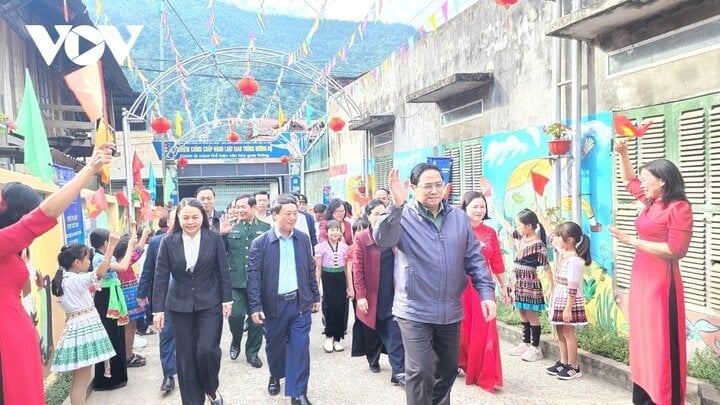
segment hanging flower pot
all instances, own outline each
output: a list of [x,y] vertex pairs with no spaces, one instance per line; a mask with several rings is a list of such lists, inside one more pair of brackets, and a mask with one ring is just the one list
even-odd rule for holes
[[255,79],[250,76],[245,76],[237,82],[237,89],[243,94],[248,97],[252,96],[258,92],[259,88],[259,83]]
[[344,127],[346,123],[342,118],[338,117],[333,117],[328,123],[328,127],[335,132],[337,132],[341,131]]
[[571,139],[555,139],[548,141],[549,154],[558,156],[567,154],[569,152],[571,145]]
[[158,117],[153,119],[151,125],[152,130],[156,133],[161,134],[165,133],[171,129],[172,125],[169,120],[163,117]]
[[280,158],[280,162],[285,165],[287,165],[289,163],[290,159],[290,157],[286,155],[284,155]]
[[570,134],[572,129],[564,123],[556,122],[548,125],[543,128],[545,134],[554,138],[548,142],[549,154],[559,156],[564,155],[570,151],[571,141],[568,137]]
[[182,168],[186,167],[189,164],[188,159],[183,156],[180,156],[177,160],[176,162],[179,167]]

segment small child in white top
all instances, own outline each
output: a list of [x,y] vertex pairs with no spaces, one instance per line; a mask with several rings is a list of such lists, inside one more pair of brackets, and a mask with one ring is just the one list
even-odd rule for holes
[[551,300],[550,317],[550,323],[556,327],[557,334],[560,351],[560,360],[547,369],[548,373],[564,380],[578,378],[582,376],[577,360],[577,340],[575,334],[575,326],[587,324],[587,320],[582,292],[582,266],[591,264],[590,247],[590,241],[588,236],[583,234],[581,227],[573,222],[565,222],[556,227],[552,243],[558,252],[557,268],[553,278],[554,286]]
[[59,268],[52,282],[52,291],[59,299],[59,304],[66,313],[66,322],[63,334],[59,340],[51,368],[53,372],[73,371],[73,376],[70,395],[71,405],[84,404],[88,386],[91,376],[91,366],[97,363],[107,361],[116,354],[95,307],[91,291],[92,286],[98,287],[99,280],[104,277],[109,267],[111,254],[118,241],[118,234],[112,234],[109,241],[110,246],[100,266],[92,272],[87,272],[90,268],[90,251],[87,246],[76,243],[64,246],[58,256]]

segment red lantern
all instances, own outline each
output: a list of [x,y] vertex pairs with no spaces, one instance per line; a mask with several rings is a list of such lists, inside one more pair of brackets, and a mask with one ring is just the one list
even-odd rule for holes
[[512,5],[516,4],[518,0],[496,0],[496,4],[504,7],[507,9]]
[[252,96],[257,93],[259,87],[259,83],[253,78],[249,76],[245,76],[237,82],[237,89],[246,96]]
[[231,130],[228,134],[227,136],[227,140],[232,143],[233,143],[237,142],[240,138],[240,136],[235,132]]
[[189,164],[188,159],[183,156],[180,156],[177,160],[176,162],[179,167],[182,168],[186,167]]
[[290,160],[290,157],[286,156],[288,155],[284,155],[280,158],[280,162],[285,165],[287,165]]
[[159,117],[152,120],[151,127],[154,132],[159,134],[163,134],[170,130],[172,126],[171,122],[165,118],[163,117]]
[[336,132],[341,131],[344,127],[346,123],[345,122],[342,118],[338,117],[334,117],[329,121],[328,125],[330,129]]

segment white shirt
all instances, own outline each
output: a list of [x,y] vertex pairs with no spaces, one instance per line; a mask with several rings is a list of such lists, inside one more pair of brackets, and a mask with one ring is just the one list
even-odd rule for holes
[[[298,211],[298,215],[297,220],[293,228],[304,233],[309,236],[309,228],[306,216]],[[275,224],[273,217],[271,216],[266,218],[266,222],[268,222],[273,228]],[[318,234],[316,231],[316,235]],[[316,229],[317,232],[317,226]]]
[[89,290],[90,286],[98,281],[95,272],[76,273],[68,271],[64,271],[62,280],[63,296],[59,297],[58,301],[62,309],[69,314],[90,307],[94,306],[93,298]]
[[198,259],[200,246],[201,234],[201,230],[198,230],[194,237],[191,237],[183,231],[182,238],[183,242],[184,252],[186,263],[186,269],[194,269]]

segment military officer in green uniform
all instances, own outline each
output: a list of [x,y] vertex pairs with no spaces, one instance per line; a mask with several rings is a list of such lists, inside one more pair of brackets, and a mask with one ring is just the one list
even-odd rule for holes
[[225,242],[231,277],[233,306],[232,313],[229,318],[229,323],[232,339],[230,350],[230,359],[235,360],[239,355],[241,342],[246,318],[248,335],[245,347],[245,352],[247,360],[253,367],[258,368],[262,367],[262,360],[257,356],[262,344],[263,332],[262,325],[256,324],[249,319],[248,306],[247,286],[248,280],[247,267],[251,244],[253,240],[271,228],[269,224],[256,218],[254,208],[256,202],[254,197],[249,194],[244,194],[234,199],[233,204],[237,218],[225,218],[221,223],[220,230]]

